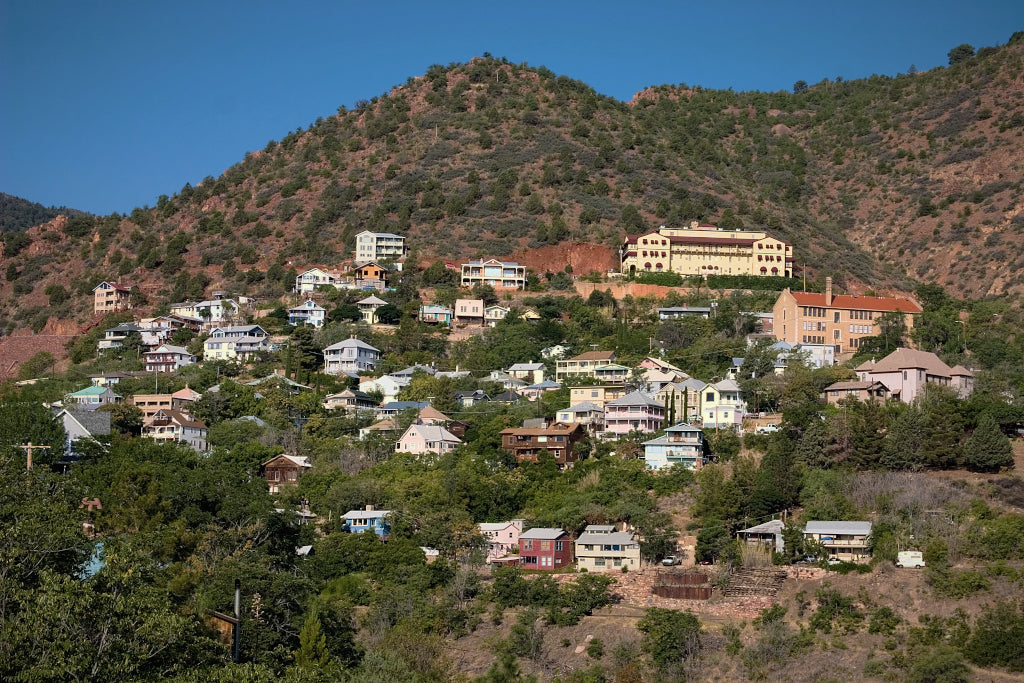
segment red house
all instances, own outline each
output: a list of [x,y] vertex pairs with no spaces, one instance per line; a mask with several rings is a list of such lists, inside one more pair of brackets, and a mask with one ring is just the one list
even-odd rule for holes
[[573,560],[573,544],[569,536],[564,530],[557,528],[533,528],[519,535],[519,547],[520,565],[525,568],[551,571],[568,566]]

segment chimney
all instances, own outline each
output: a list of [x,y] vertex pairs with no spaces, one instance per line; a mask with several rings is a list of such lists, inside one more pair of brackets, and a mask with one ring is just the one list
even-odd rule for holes
[[366,511],[374,511],[374,506],[372,505],[366,505]]
[[832,290],[832,277],[826,277],[825,292],[825,306],[829,308],[832,304],[833,297]]

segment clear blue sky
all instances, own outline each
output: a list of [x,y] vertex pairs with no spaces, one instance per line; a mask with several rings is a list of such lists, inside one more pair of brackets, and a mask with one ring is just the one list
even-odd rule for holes
[[847,79],[946,65],[948,49],[965,42],[978,47],[1004,44],[1015,30],[1024,30],[1024,0],[865,0],[861,2],[651,1],[384,2],[229,1],[0,0],[0,191],[49,205],[64,205],[98,213],[125,212],[228,168],[248,152],[357,100],[368,99],[425,72],[432,63],[464,62],[485,52],[580,79],[604,94],[625,100],[647,85],[683,83],[740,90],[788,90],[796,80]]

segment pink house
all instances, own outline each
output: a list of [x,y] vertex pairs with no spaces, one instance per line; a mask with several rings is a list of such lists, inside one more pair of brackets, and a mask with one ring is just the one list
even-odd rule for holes
[[487,539],[488,551],[486,561],[488,563],[518,551],[519,537],[522,532],[524,523],[524,519],[516,519],[508,521],[495,523],[479,523],[480,533]]
[[449,452],[462,443],[460,439],[440,425],[420,424],[413,424],[406,431],[395,445],[396,452],[405,452],[415,454],[430,453],[441,454]]
[[662,428],[665,420],[665,409],[664,405],[645,393],[639,391],[635,391],[627,395],[609,402],[605,406],[605,432],[613,434],[627,434],[632,431],[647,432],[653,432]]
[[856,369],[860,382],[880,382],[891,392],[892,396],[905,403],[911,403],[924,392],[926,386],[930,384],[949,387],[965,398],[973,391],[974,379],[973,374],[961,366],[950,368],[933,353],[907,348],[900,348],[878,361],[867,361]]

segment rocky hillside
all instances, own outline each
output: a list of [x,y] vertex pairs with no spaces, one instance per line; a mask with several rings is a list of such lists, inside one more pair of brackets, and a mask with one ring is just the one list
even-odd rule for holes
[[[828,273],[849,290],[907,288],[912,280],[935,281],[968,296],[1024,292],[1021,135],[1024,131],[1024,41],[984,50],[954,66],[910,75],[817,83],[794,93],[731,92],[679,85],[646,88],[624,104],[568,77],[486,56],[460,65],[436,66],[385,94],[286,134],[222,173],[122,216],[61,218],[4,242],[0,287],[0,327],[40,324],[41,315],[88,316],[86,293],[102,278],[138,283],[154,303],[197,294],[212,285],[273,297],[286,290],[293,270],[316,264],[335,265],[350,252],[353,234],[365,228],[407,234],[418,259],[516,255],[548,245],[585,242],[615,249],[626,231],[699,219],[732,228],[765,228],[795,243],[796,266],[814,277]],[[60,285],[70,296],[49,296]]]

